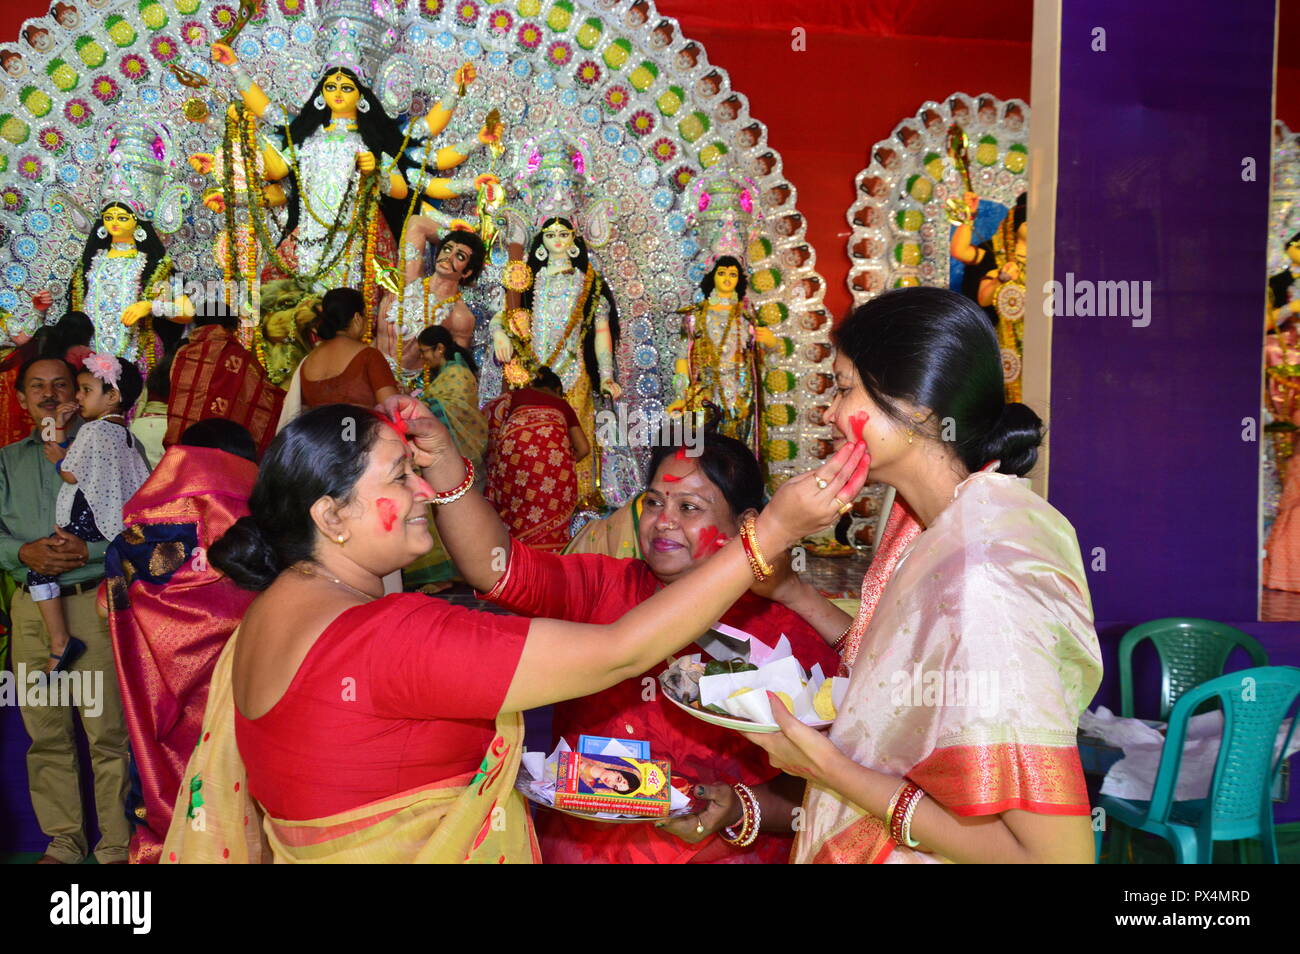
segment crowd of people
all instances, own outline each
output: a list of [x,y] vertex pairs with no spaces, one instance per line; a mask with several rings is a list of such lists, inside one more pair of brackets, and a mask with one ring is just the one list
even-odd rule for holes
[[[198,318],[188,338],[142,381],[134,364],[88,352],[75,315],[40,333],[9,373],[31,431],[0,450],[0,563],[17,588],[11,606],[14,669],[105,673],[102,712],[80,712],[91,754],[101,862],[432,862],[669,863],[1087,861],[1093,854],[1088,801],[1075,743],[1076,721],[1100,683],[1100,657],[1078,543],[1068,522],[1027,486],[1043,427],[1029,407],[1004,401],[998,342],[979,307],[949,291],[916,287],[878,296],[836,329],[836,394],[827,416],[840,448],[819,467],[767,493],[758,461],[742,441],[709,432],[698,455],[679,447],[655,447],[640,496],[570,541],[568,529],[578,498],[577,462],[593,452],[555,374],[544,367],[532,383],[479,408],[474,356],[442,325],[418,335],[419,382],[405,394],[383,355],[367,343],[363,295],[344,287],[324,294],[313,329],[316,343],[284,391],[272,385],[228,318]],[[847,695],[828,734],[805,726],[775,703],[776,734],[741,734],[694,719],[644,687],[719,620],[773,646],[784,635],[800,664],[849,677]],[[606,825],[528,806],[515,789],[526,710],[553,705],[553,742],[583,734],[640,739],[695,786],[691,813],[651,824]],[[793,572],[789,550],[842,515],[869,478],[895,486],[899,498],[852,617]],[[49,843],[42,862],[77,863],[88,854],[70,709],[25,706],[31,800]],[[991,671],[1000,698],[980,706],[911,703],[889,692],[895,673]],[[431,595],[461,580],[507,613],[474,610]]]

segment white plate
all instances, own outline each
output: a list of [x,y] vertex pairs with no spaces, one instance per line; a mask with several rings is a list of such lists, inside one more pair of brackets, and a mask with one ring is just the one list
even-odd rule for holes
[[[684,711],[702,721],[739,732],[766,733],[780,732],[780,727],[774,723],[764,724],[751,721],[740,717],[724,716],[680,702],[661,684],[665,698]],[[813,728],[823,728],[834,724],[832,720],[803,723]]]

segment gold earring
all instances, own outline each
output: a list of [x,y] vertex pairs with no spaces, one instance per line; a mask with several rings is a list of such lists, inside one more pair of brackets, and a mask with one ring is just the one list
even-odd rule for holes
[[341,545],[346,542],[346,538],[344,535],[340,535],[335,538],[337,543]]
[[914,431],[911,427],[907,433],[907,437],[909,445],[913,443]]

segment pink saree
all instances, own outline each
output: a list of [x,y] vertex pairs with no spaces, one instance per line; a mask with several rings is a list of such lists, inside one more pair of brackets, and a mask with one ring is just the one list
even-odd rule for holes
[[142,823],[135,828],[130,845],[131,863],[157,863],[187,762],[197,742],[210,680],[218,656],[255,594],[240,589],[207,562],[203,555],[248,509],[248,500],[258,471],[254,463],[213,448],[178,446],[168,449],[155,471],[124,508],[124,532],[110,544],[106,556],[106,599],[123,706],[144,800]]
[[[1101,661],[1083,565],[1073,527],[1020,478],[981,471],[958,486],[953,503],[903,549],[863,632],[846,697],[829,737],[856,762],[896,777],[908,776],[951,812],[961,816],[992,815],[1016,808],[1042,814],[1088,815],[1089,806],[1077,749],[1077,719],[1100,685]],[[894,845],[883,822],[836,793],[810,785],[804,803],[805,824],[791,858],[798,863],[932,863],[946,860],[934,854]]]

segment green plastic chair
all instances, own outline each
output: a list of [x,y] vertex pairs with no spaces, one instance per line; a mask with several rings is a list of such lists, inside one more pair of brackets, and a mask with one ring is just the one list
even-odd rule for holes
[[[1300,667],[1258,667],[1226,674],[1185,692],[1173,708],[1150,802],[1102,796],[1099,803],[1109,820],[1159,836],[1173,845],[1177,863],[1211,863],[1215,841],[1236,841],[1240,850],[1243,839],[1258,839],[1262,844],[1266,863],[1279,863],[1274,829],[1271,790],[1298,719],[1293,718],[1280,752],[1274,755],[1279,726],[1300,695]],[[1224,733],[1207,798],[1178,802],[1174,798],[1188,721],[1197,708],[1209,700],[1218,700],[1224,712]]]
[[1144,623],[1128,631],[1122,639],[1118,650],[1121,688],[1121,717],[1134,718],[1134,686],[1132,674],[1132,655],[1136,646],[1148,638],[1153,642],[1162,665],[1161,695],[1158,719],[1166,722],[1175,704],[1188,690],[1222,674],[1228,657],[1239,646],[1249,655],[1252,667],[1268,666],[1268,655],[1256,639],[1237,628],[1213,621],[1193,618],[1164,618]]

